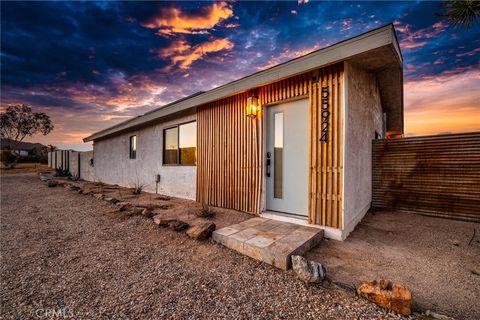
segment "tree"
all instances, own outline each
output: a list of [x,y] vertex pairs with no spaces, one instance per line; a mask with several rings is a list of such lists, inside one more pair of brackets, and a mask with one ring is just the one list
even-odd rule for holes
[[480,23],[480,1],[472,0],[449,0],[444,2],[444,4],[446,11],[440,15],[444,17],[452,24],[457,27],[465,26],[469,28],[476,24]]
[[30,106],[23,104],[21,105],[14,105],[8,106],[5,112],[0,113],[0,135],[2,138],[6,138],[13,142],[10,146],[14,155],[18,158],[15,152],[19,144],[23,141],[25,137],[40,133],[47,136],[54,128],[49,116],[44,113],[33,113]]

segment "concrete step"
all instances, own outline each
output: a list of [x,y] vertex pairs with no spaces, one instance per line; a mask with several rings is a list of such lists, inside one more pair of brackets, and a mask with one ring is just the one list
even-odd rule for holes
[[250,257],[264,262],[284,270],[288,270],[291,266],[291,255],[302,255],[320,243],[323,237],[323,230],[317,228],[304,226],[265,218],[256,217],[237,224],[214,231],[212,236],[213,240],[227,247]]

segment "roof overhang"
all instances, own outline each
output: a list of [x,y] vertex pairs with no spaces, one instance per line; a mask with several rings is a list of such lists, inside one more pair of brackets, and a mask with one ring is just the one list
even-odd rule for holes
[[[401,72],[403,61],[393,25],[391,24],[376,29],[297,58],[218,87],[174,102],[106,129],[102,130],[84,138],[84,142],[92,141],[143,127],[149,124],[164,121],[166,117],[170,118],[174,115],[189,113],[195,111],[196,107],[246,91],[264,85],[333,64],[364,56],[365,60],[368,56],[373,69],[379,71],[394,67]],[[384,63],[374,62],[372,51],[382,49],[390,51],[390,59]],[[402,132],[403,130],[403,93],[402,95]]]

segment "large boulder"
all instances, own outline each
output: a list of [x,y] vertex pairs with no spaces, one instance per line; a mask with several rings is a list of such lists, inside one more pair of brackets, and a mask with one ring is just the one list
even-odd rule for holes
[[300,279],[306,283],[321,283],[325,279],[326,273],[325,269],[323,265],[317,262],[313,261],[309,261],[303,257],[296,255],[292,255],[291,259],[292,261],[292,266],[293,270]]
[[199,224],[191,227],[186,231],[187,235],[193,239],[198,240],[204,240],[209,238],[214,230],[216,229],[216,225],[214,223],[210,222],[206,222]]
[[403,286],[387,280],[381,279],[361,284],[357,289],[357,293],[362,296],[382,307],[390,309],[403,315],[410,315],[411,313],[412,296],[409,290]]

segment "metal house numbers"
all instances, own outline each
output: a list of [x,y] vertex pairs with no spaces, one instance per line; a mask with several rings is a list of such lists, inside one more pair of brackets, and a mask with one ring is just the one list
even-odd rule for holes
[[320,141],[328,142],[328,139],[329,119],[330,115],[329,108],[329,94],[328,87],[322,87],[321,90],[321,134]]

